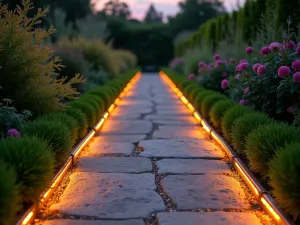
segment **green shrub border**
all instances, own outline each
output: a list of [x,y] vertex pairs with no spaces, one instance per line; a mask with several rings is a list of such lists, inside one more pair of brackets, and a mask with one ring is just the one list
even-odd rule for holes
[[[73,167],[74,167],[77,159],[77,157],[80,152],[94,135],[99,128],[97,130],[97,124],[103,119],[105,114],[107,113],[108,107],[106,107],[103,115],[95,125],[88,133],[85,138],[80,141],[75,147],[68,158],[52,180],[51,185],[55,182],[57,186],[51,187],[46,191],[40,195],[39,203],[33,203],[22,216],[18,221],[16,225],[20,225],[26,219],[28,224],[34,221],[38,212],[37,211],[39,208],[39,204],[46,203],[61,181],[67,171]],[[121,75],[121,76],[110,81],[108,85],[112,85],[114,88],[114,93],[110,102],[111,106],[118,97],[123,98],[119,95],[124,91],[128,91],[137,80],[140,76],[140,70],[136,69],[130,71],[125,74]],[[118,89],[113,83],[117,83]],[[105,85],[100,87],[108,87]],[[121,87],[120,83],[122,85],[122,89]],[[131,84],[131,86],[128,85]]]
[[[217,142],[224,151],[229,158],[233,166],[248,186],[252,192],[256,197],[263,207],[262,208],[266,211],[268,215],[276,221],[276,219],[272,212],[266,207],[266,203],[276,212],[280,219],[283,224],[293,224],[283,211],[279,208],[272,196],[266,190],[248,168],[224,139],[210,124],[194,107],[193,114],[197,113],[200,119],[199,122],[206,132],[209,133],[211,139]],[[184,91],[187,92],[184,88],[191,83],[185,76],[178,75],[169,69],[164,69],[160,72],[160,76],[168,83],[166,80],[168,79],[170,83],[175,84],[176,88],[180,90],[182,95],[187,99],[187,97],[183,93]],[[212,91],[212,93],[221,94],[217,92]],[[249,180],[253,182],[249,183]],[[181,97],[181,95],[178,96]]]

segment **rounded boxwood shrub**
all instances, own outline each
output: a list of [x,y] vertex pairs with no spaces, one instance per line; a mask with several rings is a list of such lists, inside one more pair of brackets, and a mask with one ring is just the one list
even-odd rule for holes
[[223,115],[221,123],[222,132],[224,135],[227,141],[231,142],[232,140],[231,135],[233,123],[239,118],[246,114],[247,113],[252,112],[252,110],[244,106],[238,105],[235,106],[226,111],[227,112]]
[[39,197],[42,192],[48,186],[51,181],[53,177],[54,165],[54,161],[50,146],[47,142],[37,138],[25,136],[23,137],[11,138],[0,140],[0,159],[7,163],[9,166],[13,167],[16,173],[17,177],[17,183],[21,184],[20,192],[25,202],[35,202]]
[[63,112],[56,112],[58,113],[54,113],[46,114],[40,117],[39,120],[55,121],[56,122],[64,124],[67,127],[71,134],[72,138],[72,146],[74,146],[78,139],[78,135],[79,125],[76,119],[75,119],[71,117],[67,114]]
[[272,186],[274,195],[276,200],[280,207],[284,209],[291,215],[295,218],[299,218],[300,214],[300,172],[300,143],[299,142],[295,143],[292,143],[285,146],[276,152],[275,157],[271,160],[270,165],[269,171],[270,185]]
[[179,84],[179,88],[180,90],[184,90],[186,86],[192,83],[192,81],[190,80],[181,80]]
[[3,160],[0,160],[0,224],[3,225],[8,225],[15,224],[16,217],[17,213],[21,206],[20,204],[21,202],[20,187],[18,183],[17,185],[17,176],[15,171],[13,167],[9,167]]
[[82,110],[74,108],[68,107],[65,112],[68,115],[77,120],[78,125],[79,125],[78,135],[80,139],[84,138],[88,131],[88,121],[86,116],[82,111]]
[[207,90],[198,86],[197,87],[193,87],[189,94],[187,95],[189,96],[187,96],[192,103],[195,104],[195,99],[197,95],[201,92],[205,91]]
[[246,139],[246,154],[250,164],[251,169],[255,172],[260,173],[265,176],[267,175],[269,163],[278,149],[282,147],[286,144],[298,141],[300,141],[300,134],[299,129],[289,125],[281,123],[274,123],[270,124],[264,125],[258,127],[251,132]]
[[220,101],[216,102],[211,109],[209,114],[210,120],[214,126],[217,130],[221,130],[221,124],[222,118],[228,109],[232,108],[232,107],[237,105],[238,104],[231,100],[223,100],[225,101]]
[[82,100],[71,101],[71,107],[74,108],[80,109],[86,116],[88,121],[88,125],[91,129],[96,123],[97,119],[97,112],[89,103],[85,102]]
[[199,86],[195,83],[190,83],[192,84],[189,84],[186,86],[185,87],[183,90],[184,97],[185,96],[188,98],[189,93],[193,90],[192,89],[197,87]]
[[104,109],[106,109],[110,106],[111,98],[111,97],[108,92],[104,91],[106,90],[102,88],[95,88],[88,92],[88,94],[93,94],[100,97],[104,102]]
[[195,99],[194,105],[196,109],[200,112],[201,112],[201,105],[204,99],[208,96],[212,94],[216,93],[216,92],[209,90],[201,92],[198,94],[197,95]]
[[35,137],[36,137],[47,142],[51,146],[57,165],[59,165],[65,161],[69,155],[70,152],[72,147],[72,138],[68,129],[65,125],[61,123],[56,121],[37,120],[29,123],[24,126],[24,130],[23,133],[28,136]]
[[101,116],[102,114],[102,108],[101,106],[96,99],[96,95],[94,99],[93,95],[89,95],[91,96],[82,96],[80,99],[80,101],[83,101],[87,103],[91,106],[92,106],[95,111],[95,115],[96,123]]
[[215,94],[209,95],[204,98],[202,103],[201,106],[201,113],[204,118],[208,119],[209,117],[209,113],[214,104],[215,104],[220,101],[226,100],[227,99],[226,96],[217,93]]
[[251,113],[243,115],[243,116],[237,119],[234,123],[232,127],[232,132],[231,134],[233,145],[239,154],[244,155],[245,153],[246,138],[251,131],[262,125],[269,124],[270,124],[274,121],[267,116],[266,114],[258,112],[251,112]]

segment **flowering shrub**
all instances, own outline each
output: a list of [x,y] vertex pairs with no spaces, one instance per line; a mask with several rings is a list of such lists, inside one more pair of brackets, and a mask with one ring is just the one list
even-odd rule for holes
[[173,59],[170,64],[171,65],[169,65],[171,69],[172,69],[178,73],[183,73],[183,67],[184,59],[179,57],[174,59]]

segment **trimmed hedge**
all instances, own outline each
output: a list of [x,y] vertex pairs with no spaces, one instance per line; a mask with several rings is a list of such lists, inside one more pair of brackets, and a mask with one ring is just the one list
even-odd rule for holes
[[88,123],[86,115],[82,112],[82,110],[74,108],[68,107],[65,112],[68,115],[76,120],[79,126],[78,135],[79,139],[80,139],[84,138],[88,131]]
[[203,101],[201,105],[201,113],[203,117],[207,119],[209,118],[209,114],[211,109],[217,102],[222,101],[226,99],[226,96],[219,94],[215,93],[207,96],[203,99]]

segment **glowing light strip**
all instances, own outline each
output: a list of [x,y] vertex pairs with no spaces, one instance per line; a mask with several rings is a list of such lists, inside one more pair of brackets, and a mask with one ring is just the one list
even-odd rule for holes
[[[67,172],[72,165],[72,157],[69,157],[65,164],[56,175],[53,179],[50,188],[45,191],[40,197],[40,202],[45,202],[46,200],[59,184],[63,177]],[[78,146],[74,149],[72,155],[76,158],[80,152],[95,134],[95,130],[99,129],[103,124],[105,120],[108,116],[108,113],[105,113],[104,118],[103,118],[95,125],[94,130],[89,133]],[[136,80],[140,78],[141,74],[139,71],[131,80],[132,84],[127,85],[127,90],[122,92],[115,102],[119,102],[122,97],[120,96],[125,96],[126,92],[131,88],[133,83],[137,81]],[[17,224],[20,225],[27,225],[30,221],[34,219],[34,212],[32,209],[25,217],[25,218],[20,220]],[[116,105],[112,104],[109,109],[108,111],[112,112]]]
[[[262,190],[257,189],[257,187],[256,182],[254,182],[249,174],[239,162],[239,159],[234,156],[236,155],[232,152],[224,141],[219,138],[215,130],[213,130],[203,118],[196,112],[194,112],[194,116],[202,125],[205,130],[209,133],[210,133],[212,138],[218,142],[223,149],[225,149],[227,154],[232,158],[234,158],[234,163],[235,167],[240,175],[244,178],[257,197],[262,193],[263,193]],[[265,194],[264,193],[260,199],[260,200],[264,206],[268,214],[274,218],[278,224],[291,225],[291,224],[288,220],[287,221],[283,215],[279,215],[274,209],[275,209],[280,212],[281,211],[277,209],[277,207],[270,204],[265,196]],[[179,97],[188,108],[190,103],[188,101],[186,102],[182,99],[186,99],[180,91],[179,89],[173,88],[175,84],[173,82],[166,78],[168,76],[163,72],[162,71],[159,73],[161,77],[171,88]]]
[[187,105],[187,106],[190,110],[192,113],[196,110],[195,109],[189,102]]
[[181,100],[186,106],[188,104],[188,100],[183,96],[182,95]]
[[106,112],[103,117],[105,118],[103,119],[107,119],[109,114],[107,113],[109,112]]

